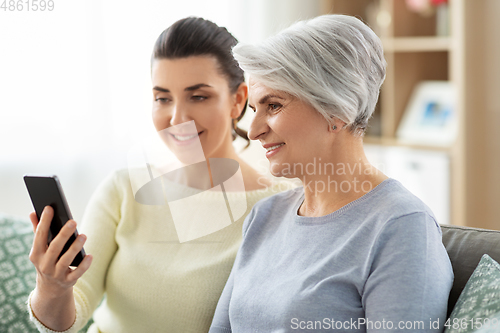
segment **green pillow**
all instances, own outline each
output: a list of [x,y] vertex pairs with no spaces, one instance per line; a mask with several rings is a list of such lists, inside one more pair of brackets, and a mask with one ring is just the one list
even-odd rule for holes
[[484,321],[483,323],[483,327],[480,329],[474,332],[475,333],[498,333],[500,330],[500,312],[497,313],[497,314],[492,317],[489,318],[489,321]]
[[486,332],[500,332],[500,265],[485,253],[478,264],[459,297],[450,317],[445,324],[445,333],[459,333],[478,332],[479,328],[481,333]]
[[28,256],[32,245],[33,235],[32,226],[28,219],[24,220],[20,218],[0,214],[0,332],[10,333],[19,332],[38,332],[34,325],[30,322],[26,306],[26,302],[30,292],[34,289],[35,285],[36,271]]

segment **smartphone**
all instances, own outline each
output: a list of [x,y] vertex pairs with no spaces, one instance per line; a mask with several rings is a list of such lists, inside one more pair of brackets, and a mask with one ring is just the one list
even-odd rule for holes
[[[51,206],[54,211],[54,215],[50,227],[48,238],[48,245],[53,240],[67,221],[73,219],[59,180],[55,175],[46,176],[42,175],[32,175],[28,174],[23,176],[25,184],[34,207],[39,222],[43,210],[45,206]],[[76,256],[70,265],[75,267],[79,265],[86,255],[83,248]],[[59,258],[67,251],[78,235],[76,229],[74,233],[70,238],[65,245],[58,258]]]

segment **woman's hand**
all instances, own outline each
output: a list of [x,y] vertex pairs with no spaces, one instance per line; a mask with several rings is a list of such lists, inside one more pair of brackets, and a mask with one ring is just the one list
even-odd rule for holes
[[73,286],[76,282],[87,270],[90,266],[92,259],[88,254],[76,269],[71,269],[69,266],[77,254],[83,247],[87,237],[81,233],[67,251],[58,259],[60,253],[67,242],[76,229],[76,221],[70,220],[66,223],[49,245],[47,243],[51,221],[54,213],[52,207],[46,206],[43,211],[39,222],[34,212],[30,214],[30,219],[33,225],[35,235],[32,248],[29,256],[30,260],[36,268],[37,272],[37,277],[36,286],[38,295],[46,300],[59,298],[71,291]]

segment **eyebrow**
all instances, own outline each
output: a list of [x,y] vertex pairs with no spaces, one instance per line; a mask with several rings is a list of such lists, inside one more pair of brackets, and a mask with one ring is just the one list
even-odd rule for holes
[[[206,87],[210,88],[214,88],[212,86],[202,83],[185,88],[184,90],[187,91],[194,91],[200,88]],[[153,89],[161,92],[169,93],[170,91],[170,90],[157,86],[153,87]]]
[[273,98],[277,98],[282,100],[286,99],[282,97],[277,95],[271,94],[269,94],[264,96],[259,100],[258,104],[259,103],[260,104],[265,104],[269,99]]

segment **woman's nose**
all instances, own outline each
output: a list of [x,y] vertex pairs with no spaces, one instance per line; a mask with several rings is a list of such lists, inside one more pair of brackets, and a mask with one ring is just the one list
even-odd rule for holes
[[251,123],[248,133],[248,137],[252,140],[256,140],[260,139],[268,132],[269,128],[266,122],[265,117],[262,116],[257,112]]
[[189,115],[189,113],[187,109],[183,106],[179,104],[175,104],[173,108],[170,120],[170,125],[173,126],[181,124],[186,122],[192,120]]

